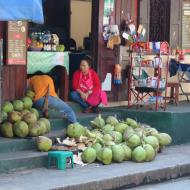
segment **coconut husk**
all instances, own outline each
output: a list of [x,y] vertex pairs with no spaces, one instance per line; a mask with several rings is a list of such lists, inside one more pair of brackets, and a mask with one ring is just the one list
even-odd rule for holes
[[78,151],[78,148],[77,147],[73,147],[62,145],[53,145],[52,148],[52,150],[57,150],[68,151],[72,151],[73,152]]
[[79,150],[84,150],[86,147],[87,146],[83,143],[78,143],[77,146]]

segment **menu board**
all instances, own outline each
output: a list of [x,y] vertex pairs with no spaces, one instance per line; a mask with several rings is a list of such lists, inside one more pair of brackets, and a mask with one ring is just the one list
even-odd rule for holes
[[183,1],[182,14],[182,48],[186,49],[189,48],[190,48],[190,1],[185,0]]
[[7,36],[7,54],[6,63],[10,65],[25,65],[26,63],[27,43],[27,22],[25,21],[8,21]]

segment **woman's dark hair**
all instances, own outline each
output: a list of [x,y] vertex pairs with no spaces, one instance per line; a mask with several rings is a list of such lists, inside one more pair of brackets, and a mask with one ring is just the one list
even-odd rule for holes
[[92,59],[91,56],[87,55],[85,56],[80,60],[82,61],[86,61],[87,62],[89,67],[91,67],[92,63]]

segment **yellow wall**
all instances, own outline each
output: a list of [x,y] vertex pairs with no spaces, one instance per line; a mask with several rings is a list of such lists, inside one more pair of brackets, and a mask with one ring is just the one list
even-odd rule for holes
[[89,36],[89,32],[91,32],[91,1],[86,1],[72,0],[71,3],[71,38],[75,39],[77,44],[77,47],[83,46],[83,38],[87,36]]

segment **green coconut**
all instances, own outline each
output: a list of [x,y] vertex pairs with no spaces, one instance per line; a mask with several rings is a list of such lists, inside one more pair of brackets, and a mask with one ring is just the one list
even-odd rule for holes
[[41,131],[40,127],[38,123],[32,123],[34,124],[30,124],[29,127],[29,136],[33,137],[37,137],[37,136],[41,135]]
[[[33,108],[32,107],[29,111],[34,114],[36,115],[37,119],[39,119],[39,113],[37,109]],[[46,119],[46,118],[45,117],[45,119]]]
[[103,128],[105,126],[105,122],[103,118],[102,119],[101,115],[100,115],[97,117],[92,121],[91,122],[92,127],[97,128]]
[[123,141],[123,137],[121,133],[116,131],[113,131],[110,133],[112,137],[114,142],[117,144],[121,143]]
[[150,127],[146,128],[145,127],[146,135],[149,136],[153,136],[158,137],[159,133],[157,130],[157,129]]
[[102,145],[100,143],[95,143],[92,145],[92,149],[93,147],[96,151],[97,154],[100,149],[101,151]]
[[161,146],[165,146],[170,144],[172,141],[172,139],[170,135],[166,133],[159,133],[158,137],[159,143]]
[[128,125],[124,123],[118,123],[115,127],[115,129],[114,130],[123,134],[126,129],[127,129]]
[[106,142],[112,141],[113,139],[111,135],[109,134],[105,134],[102,139]]
[[123,138],[126,142],[129,138],[130,137],[134,134],[135,134],[135,132],[133,128],[129,126],[130,127],[126,127],[128,128],[124,131],[123,136]]
[[96,159],[101,162],[101,157],[102,153],[101,149],[102,151],[102,147],[96,154]]
[[40,131],[40,135],[43,135],[47,133],[47,130],[46,123],[43,121],[38,120],[37,123],[39,125]]
[[131,160],[131,156],[132,152],[130,148],[130,147],[123,143],[122,146],[124,150],[125,154],[124,160],[127,161],[127,160]]
[[140,145],[141,144],[141,140],[139,136],[135,134],[134,134],[130,137],[129,138],[127,141],[127,145],[131,148],[133,149],[134,148]]
[[13,112],[9,112],[8,115],[8,121],[12,123],[14,123],[20,121],[21,121],[21,114],[20,113],[16,111],[11,111]]
[[143,147],[146,152],[146,157],[145,161],[150,161],[154,160],[154,159],[156,155],[156,153],[153,147],[149,144],[145,144],[144,146],[143,144]]
[[127,118],[126,121],[127,125],[131,126],[133,128],[138,128],[139,126],[137,122],[133,119],[129,118]]
[[7,112],[2,111],[0,117],[0,122],[2,122],[8,119],[8,115]]
[[134,130],[137,135],[142,138],[144,136],[146,136],[146,132],[145,132],[144,128],[135,128]]
[[113,145],[112,147],[113,161],[117,162],[121,162],[124,161],[125,157],[125,152],[123,147],[121,146],[123,145]]
[[26,122],[22,121],[20,121],[16,122],[13,126],[13,128],[14,134],[18,137],[19,137],[23,138],[28,136],[29,132],[29,128]]
[[26,113],[30,113],[30,111],[25,109],[20,112],[21,114],[22,119]]
[[2,136],[9,138],[12,138],[14,136],[13,131],[13,127],[11,123],[9,122],[4,122],[6,123],[2,123],[0,127],[0,129]]
[[32,99],[26,96],[27,97],[22,98],[23,105],[24,109],[31,109],[32,107],[32,103],[33,105]]
[[51,125],[50,121],[46,118],[40,118],[39,121],[41,121],[45,123],[47,129],[47,133],[49,133],[51,130]]
[[96,150],[94,148],[90,147],[86,148],[82,154],[82,161],[86,163],[93,163],[96,159]]
[[14,100],[13,103],[14,110],[18,111],[22,111],[24,107],[24,105],[22,101],[20,100]]
[[52,146],[52,140],[50,138],[42,136],[38,136],[40,137],[37,137],[37,147],[39,151],[46,152],[50,150],[51,150]]
[[37,118],[35,114],[33,113],[29,113],[31,112],[27,113],[23,116],[22,120],[26,122],[28,124],[36,123],[37,122]]
[[149,137],[145,137],[144,140],[146,144],[150,144],[156,151],[159,149],[159,143],[158,139],[154,136],[147,136]]
[[76,138],[80,137],[82,134],[84,136],[86,132],[84,127],[78,123],[76,123],[68,125],[67,130],[67,134],[69,137]]
[[34,98],[35,94],[32,90],[27,90],[26,95],[27,96],[32,99]]
[[12,103],[7,101],[3,103],[2,106],[2,112],[4,112],[8,113],[12,111],[13,111],[14,108],[13,107]]
[[139,146],[135,148],[132,152],[132,160],[136,162],[144,162],[146,159],[146,150],[141,146]]
[[111,164],[112,160],[112,150],[109,148],[102,148],[100,151],[100,160],[103,164],[107,165]]
[[102,129],[103,133],[105,134],[109,133],[114,130],[114,126],[110,125],[111,124],[106,124]]
[[106,120],[106,124],[109,124],[113,126],[116,126],[119,122],[117,118],[113,116],[108,116]]

